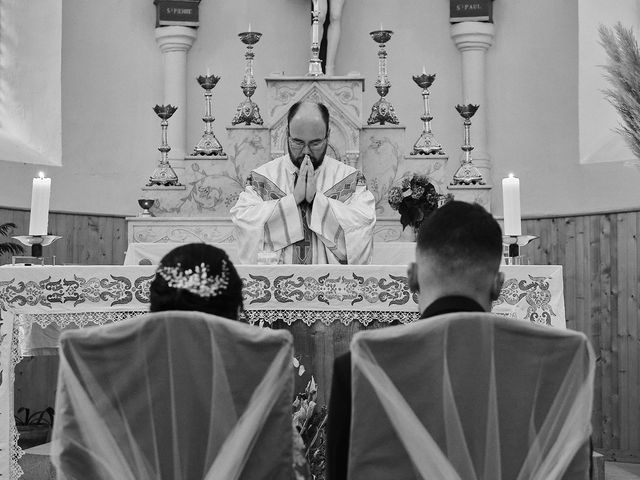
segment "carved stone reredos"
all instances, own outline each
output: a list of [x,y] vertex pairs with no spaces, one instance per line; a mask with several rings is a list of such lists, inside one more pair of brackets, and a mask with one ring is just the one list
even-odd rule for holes
[[267,111],[271,142],[271,158],[276,158],[286,153],[286,139],[287,113],[290,106],[299,101],[306,100],[326,104],[330,114],[330,134],[327,154],[341,161],[357,166],[360,149],[359,141],[362,124],[362,114],[364,79],[359,77],[282,77],[266,77],[267,89]]

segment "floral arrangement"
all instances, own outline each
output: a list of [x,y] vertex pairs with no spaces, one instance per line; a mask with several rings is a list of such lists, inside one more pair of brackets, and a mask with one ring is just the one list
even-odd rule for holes
[[[304,391],[296,394],[292,406],[293,452],[293,480],[326,480],[326,425],[328,414],[326,405],[317,405],[317,397],[318,387],[313,374],[306,386]],[[292,360],[292,367],[299,378],[304,375],[306,370],[300,359],[294,356]],[[262,328],[271,328],[262,319],[258,324]]]
[[311,480],[324,480],[325,476],[326,464],[325,455],[327,410],[326,406],[319,407],[317,404],[317,385],[313,376],[307,384],[304,392],[298,393],[293,403],[293,423],[294,427],[299,433],[305,448],[304,455],[309,471]]
[[610,89],[604,91],[605,97],[618,112],[622,121],[621,127],[616,129],[624,138],[635,156],[640,160],[640,50],[632,29],[626,29],[619,21],[613,29],[601,25],[599,29],[600,40],[608,57],[608,63],[603,67],[606,72],[605,76],[611,85]]
[[388,193],[388,201],[391,207],[400,213],[401,223],[404,230],[408,225],[417,229],[425,218],[442,204],[452,199],[451,195],[444,195],[438,194],[434,186],[430,181],[427,175],[415,174],[402,178],[400,186],[393,186]]

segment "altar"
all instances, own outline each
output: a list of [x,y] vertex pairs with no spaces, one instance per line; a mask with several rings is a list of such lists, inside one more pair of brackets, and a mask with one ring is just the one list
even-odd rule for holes
[[[319,402],[327,403],[333,357],[347,351],[351,337],[359,330],[415,321],[419,317],[416,297],[409,291],[405,266],[281,265],[277,266],[237,266],[244,283],[244,319],[258,325],[274,328],[287,328],[293,333],[296,356],[307,370],[304,383],[312,373],[319,384]],[[58,331],[67,328],[80,328],[128,319],[148,311],[149,301],[148,287],[154,276],[155,266],[66,266],[44,267],[4,266],[0,270],[0,476],[14,479],[19,477],[17,437],[13,416],[13,387],[15,366],[23,355],[55,353]],[[493,311],[519,320],[541,323],[561,328],[566,328],[561,266],[502,266],[506,279],[500,298],[494,303]]]
[[[293,76],[275,75],[265,78],[267,93],[264,124],[228,124],[220,140],[223,150],[214,154],[192,154],[170,160],[179,180],[179,185],[144,185],[139,196],[152,204],[139,217],[127,217],[128,243],[198,242],[231,244],[237,242],[238,234],[230,218],[230,209],[234,206],[250,171],[287,152],[287,112],[295,102],[306,101],[325,104],[329,112],[329,135],[326,154],[361,171],[375,200],[376,218],[374,241],[378,243],[414,240],[411,229],[402,230],[398,213],[389,206],[387,195],[392,186],[399,184],[403,178],[417,173],[426,175],[439,193],[446,194],[450,178],[446,178],[447,155],[443,153],[412,154],[405,137],[405,126],[398,124],[368,125],[365,120],[368,108],[364,103],[365,78],[355,74],[343,76]],[[480,201],[489,210],[489,202],[478,197],[475,187],[468,187],[475,192],[470,197],[461,191],[456,193],[457,200]]]

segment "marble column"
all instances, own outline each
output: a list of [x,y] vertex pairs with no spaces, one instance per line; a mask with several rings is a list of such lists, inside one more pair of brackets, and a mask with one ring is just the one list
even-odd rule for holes
[[[451,25],[451,36],[456,46],[461,53],[462,67],[462,81],[463,97],[460,103],[467,104],[471,103],[480,105],[479,109],[472,119],[471,136],[471,143],[474,147],[472,154],[473,163],[480,171],[486,184],[490,186],[492,182],[491,173],[491,159],[487,149],[487,126],[486,121],[489,108],[486,99],[485,75],[486,53],[493,42],[495,29],[493,23],[479,22],[462,22]],[[460,127],[462,133],[462,119],[460,119]]]
[[191,27],[177,26],[156,27],[155,32],[156,40],[163,56],[164,72],[164,97],[163,102],[179,108],[169,121],[168,142],[171,147],[169,158],[172,162],[176,160],[174,167],[181,168],[186,154],[190,149],[186,144],[187,115],[186,84],[187,53],[193,44],[197,36],[197,30]]

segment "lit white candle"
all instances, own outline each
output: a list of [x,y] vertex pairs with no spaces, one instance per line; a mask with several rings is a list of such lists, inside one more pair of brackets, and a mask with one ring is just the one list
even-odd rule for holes
[[425,75],[426,75],[426,69],[424,65],[422,67],[422,74]]
[[383,25],[381,22],[380,25],[379,30],[382,31],[383,29]]
[[206,75],[207,77],[211,75],[210,70],[210,69],[211,68],[207,67]]
[[40,172],[39,177],[33,179],[32,194],[30,217],[29,235],[47,235],[48,225],[49,207],[51,183],[51,178],[44,178],[44,173]]
[[503,197],[504,235],[513,236],[517,236],[521,235],[521,220],[520,197],[519,179],[512,174],[509,174],[509,177],[502,180]]
[[246,31],[251,32],[251,25],[249,22],[248,29],[248,30]]

